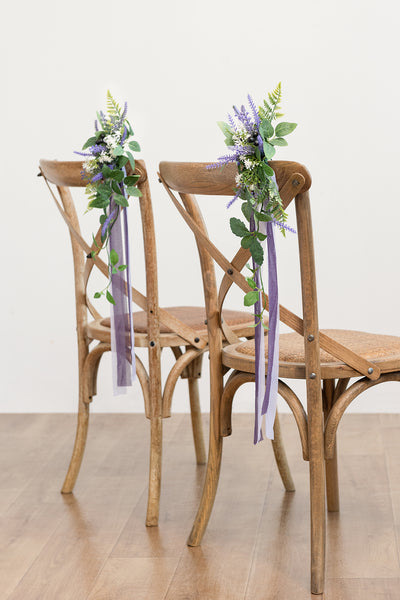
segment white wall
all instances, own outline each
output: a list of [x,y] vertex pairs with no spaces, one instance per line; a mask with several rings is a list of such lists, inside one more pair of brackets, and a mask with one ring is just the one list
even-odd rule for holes
[[[214,122],[225,119],[233,103],[243,103],[249,91],[257,101],[282,80],[286,118],[300,123],[287,149],[280,149],[278,157],[306,163],[313,176],[312,196],[318,276],[321,326],[351,328],[400,335],[399,296],[399,183],[398,179],[400,116],[398,7],[394,1],[340,0],[328,3],[316,0],[294,0],[241,2],[237,0],[192,2],[188,0],[134,2],[26,0],[7,4],[2,45],[2,243],[3,269],[1,303],[2,329],[0,410],[6,412],[75,411],[77,389],[71,259],[67,233],[37,172],[38,158],[74,159],[73,153],[91,133],[95,111],[104,107],[108,87],[119,100],[129,102],[129,114],[150,172],[158,236],[161,303],[201,303],[194,245],[156,180],[158,160],[213,160],[224,152],[223,138]],[[107,357],[102,367],[94,411],[142,411],[142,399],[138,388],[124,398],[111,396],[110,367]],[[294,311],[300,308],[294,293],[298,265],[287,257],[296,247],[295,238],[280,242],[281,301]],[[230,232],[225,204],[208,200],[206,213],[213,219],[209,229],[233,254],[236,242]],[[398,411],[398,390],[392,385],[372,391],[354,407],[360,410]],[[175,400],[175,410],[187,410],[186,389],[179,383]],[[252,393],[247,390],[237,402],[237,410],[252,410]],[[205,410],[207,406],[207,378],[201,386]]]

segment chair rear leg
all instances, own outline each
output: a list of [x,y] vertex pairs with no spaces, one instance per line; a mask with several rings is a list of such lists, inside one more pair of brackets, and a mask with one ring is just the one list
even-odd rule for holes
[[89,404],[84,402],[80,397],[79,406],[77,428],[73,451],[69,466],[61,492],[64,494],[72,493],[78,476],[84,453],[86,443],[89,421]]
[[196,546],[200,545],[202,539],[209,520],[214,503],[218,485],[222,453],[223,439],[219,434],[213,435],[212,430],[214,429],[212,423],[210,423],[210,437],[209,452],[206,475],[202,496],[197,514],[190,534],[187,542],[188,546]]
[[276,414],[274,425],[274,440],[271,440],[276,463],[281,477],[281,479],[286,491],[291,492],[295,491],[295,486],[291,474],[282,437],[279,418],[278,411]]
[[150,456],[149,479],[148,500],[146,522],[146,526],[152,527],[158,525],[160,499],[161,483],[162,455],[162,416],[152,416],[150,420]]
[[[337,452],[336,435],[335,440],[333,457],[330,459],[325,461],[326,477],[326,484],[327,506],[329,512],[338,512],[340,507],[339,496],[338,467],[337,460]],[[323,399],[324,415],[325,423],[335,400],[335,380],[330,379],[323,381]]]

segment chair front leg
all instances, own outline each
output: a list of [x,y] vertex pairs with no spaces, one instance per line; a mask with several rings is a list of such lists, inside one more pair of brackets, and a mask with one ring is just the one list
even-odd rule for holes
[[[339,511],[339,491],[338,476],[337,453],[337,448],[336,435],[335,438],[333,455],[330,459],[325,461],[326,477],[326,485],[327,505],[328,511],[333,512]],[[323,396],[324,422],[326,423],[327,418],[335,400],[335,380],[331,379],[323,380]]]

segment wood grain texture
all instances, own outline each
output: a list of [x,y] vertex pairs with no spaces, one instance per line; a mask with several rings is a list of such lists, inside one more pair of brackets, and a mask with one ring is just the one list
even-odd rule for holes
[[[92,420],[91,439],[75,494],[66,497],[59,494],[59,470],[67,462],[74,421],[73,415],[2,415],[0,422],[0,473],[2,489],[13,490],[14,499],[0,513],[0,600],[142,600],[310,600],[308,566],[309,539],[308,466],[302,459],[296,424],[290,415],[280,415],[286,450],[296,484],[296,493],[285,494],[269,444],[252,445],[252,415],[233,415],[235,438],[226,440],[218,494],[208,530],[201,548],[187,548],[185,541],[201,492],[205,467],[193,468],[193,453],[189,415],[178,415],[164,423],[164,479],[159,528],[145,527],[148,427],[142,427],[143,415],[94,415]],[[328,545],[325,600],[398,600],[400,587],[399,538],[400,516],[400,415],[354,415],[345,416],[340,430],[341,512],[328,514]]]

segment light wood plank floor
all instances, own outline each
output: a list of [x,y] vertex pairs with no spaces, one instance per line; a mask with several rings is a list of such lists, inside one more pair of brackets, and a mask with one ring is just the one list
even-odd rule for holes
[[[234,415],[234,435],[226,440],[220,484],[213,514],[201,547],[189,549],[185,543],[200,496],[204,467],[195,467],[188,415],[176,415],[164,422],[165,444],[160,527],[147,529],[144,525],[147,489],[148,427],[143,415],[93,415],[85,459],[74,495],[62,496],[59,491],[68,462],[74,434],[74,415],[0,415],[0,600],[300,600],[313,598],[309,592],[309,545],[308,466],[300,458],[299,445],[293,420],[288,414],[282,417],[283,432],[297,491],[285,495],[274,465],[270,444],[252,445],[252,415]],[[341,512],[328,517],[327,578],[325,600],[400,600],[399,534],[400,530],[400,415],[349,415],[344,418],[339,435]]]

